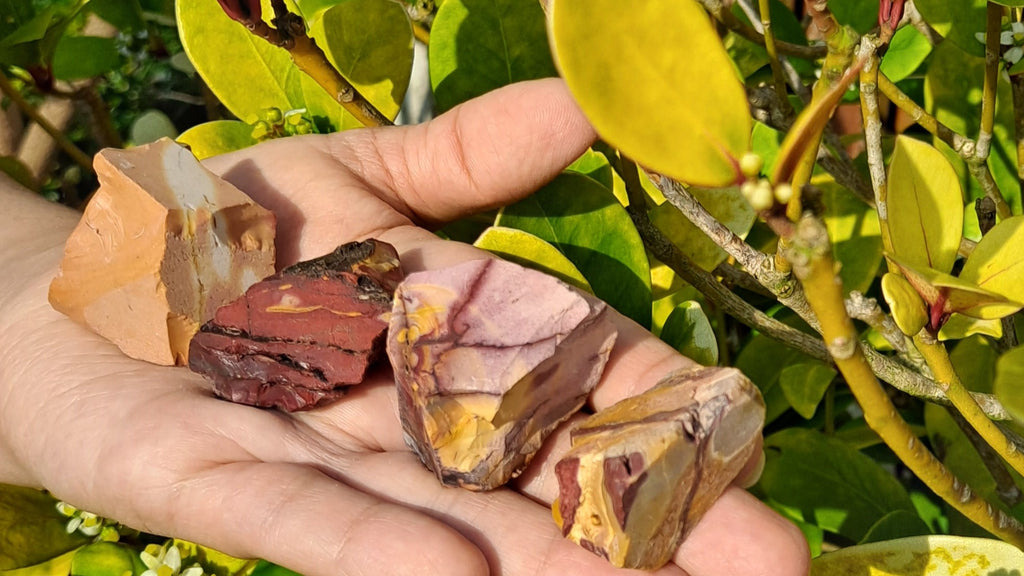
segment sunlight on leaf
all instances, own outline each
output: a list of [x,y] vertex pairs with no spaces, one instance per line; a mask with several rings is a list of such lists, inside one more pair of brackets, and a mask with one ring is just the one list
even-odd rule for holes
[[649,262],[641,240],[626,211],[607,188],[586,176],[568,172],[562,174],[535,194],[517,203],[501,209],[495,225],[520,229],[535,235],[557,247],[580,271],[598,296],[620,312],[646,327],[651,323],[651,286]]
[[665,322],[661,332],[661,339],[683,354],[701,365],[710,366],[718,365],[718,343],[713,329],[707,317],[698,302],[692,301],[686,301],[676,307]]
[[890,540],[844,548],[821,556],[812,562],[811,576],[846,576],[852,574],[870,574],[874,576],[1012,576],[1020,573],[1020,567],[1024,565],[1024,552],[1010,544],[994,539],[936,535]]
[[[719,245],[700,230],[673,205],[666,202],[649,210],[652,223],[684,254],[697,266],[708,271],[712,270],[727,258],[727,253]],[[746,236],[756,218],[756,214],[738,187],[714,189],[692,187],[688,190],[698,202],[721,223],[742,238]]]
[[962,193],[955,171],[942,154],[930,145],[906,136],[898,136],[893,154],[888,177],[888,223],[895,255],[910,265],[916,267],[928,267],[943,272],[950,272],[955,261],[963,229]]
[[70,569],[70,576],[123,576],[127,573],[134,574],[142,572],[145,568],[141,561],[137,552],[122,544],[111,542],[98,542],[82,547],[73,557]]
[[219,120],[197,125],[187,130],[176,139],[179,143],[189,146],[193,154],[200,160],[213,156],[245,148],[253,145],[257,142],[251,137],[253,127],[243,122],[231,120]]
[[432,25],[429,58],[430,79],[439,111],[445,111],[460,103],[489,91],[514,82],[553,76],[557,75],[547,44],[544,14],[537,0],[448,0],[441,5]]
[[555,247],[538,237],[522,230],[498,226],[494,226],[485,230],[473,244],[477,247],[524,266],[545,272],[569,284],[588,292],[593,292],[589,284],[577,268]]
[[904,276],[893,273],[887,273],[882,277],[881,286],[884,298],[897,325],[904,334],[911,336],[915,335],[927,324],[929,319],[928,310],[922,298],[910,283]]
[[1018,347],[1007,352],[1000,357],[997,364],[995,379],[993,385],[993,391],[1014,419],[1024,424],[1024,347]]
[[581,107],[603,138],[645,167],[694,185],[723,186],[738,180],[737,160],[748,150],[752,124],[744,89],[705,10],[692,0],[652,0],[625,8],[614,0],[555,0],[549,30],[558,67]]
[[1016,216],[1002,221],[990,230],[977,245],[965,264],[960,276],[962,280],[973,283],[991,292],[1001,295],[1014,302],[1024,302],[1024,260],[1020,251],[1024,245],[1024,216]]

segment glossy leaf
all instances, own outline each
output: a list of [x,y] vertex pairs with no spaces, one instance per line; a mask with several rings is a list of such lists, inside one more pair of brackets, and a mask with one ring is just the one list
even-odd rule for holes
[[[177,0],[176,11],[182,44],[197,71],[215,94],[233,114],[242,119],[257,115],[269,106],[284,110],[307,109],[310,115],[326,118],[335,130],[359,124],[317,84],[293,64],[287,51],[273,46],[249,33],[244,27],[227,17],[217,3],[204,0]],[[313,34],[328,56],[349,80],[385,115],[394,118],[407,85],[412,49],[411,31],[400,7],[392,3],[369,0],[346,0],[324,15]],[[342,21],[342,28],[331,27],[332,33],[326,36],[317,34],[329,17]],[[406,35],[399,34],[395,16],[401,16]],[[348,34],[351,38],[341,39],[341,34]],[[376,43],[386,37],[387,43]],[[270,13],[269,2],[264,11]],[[392,77],[399,69],[404,71]]]
[[745,93],[715,29],[703,9],[693,0],[652,0],[623,10],[621,3],[613,0],[559,0],[553,4],[550,35],[558,67],[581,107],[603,138],[645,167],[694,185],[723,186],[737,181],[738,175],[737,160],[748,150],[752,123]]
[[875,0],[829,0],[829,7],[840,24],[850,26],[859,33],[864,34],[877,25],[879,8],[879,2]]
[[[378,0],[343,0],[325,12],[313,25],[310,31],[338,70],[386,117],[394,119],[397,115],[409,84],[413,57],[413,37],[409,21],[404,11],[398,3]],[[327,116],[337,131],[361,127],[361,123],[346,112],[339,112],[339,107],[322,88],[303,75],[303,91],[309,114],[313,116]]]
[[70,572],[72,560],[78,549],[76,548],[52,558],[34,565],[24,567],[10,570],[0,570],[0,576],[68,576]]
[[939,331],[938,336],[939,340],[959,340],[974,335],[986,335],[996,338],[1001,338],[1003,333],[1001,319],[990,319],[984,320],[953,313]]
[[252,138],[252,126],[243,122],[231,120],[219,120],[197,125],[185,131],[176,139],[179,143],[189,146],[193,154],[200,160],[213,156],[241,149],[254,145],[256,141]]
[[[928,62],[928,71],[925,77],[924,96],[925,109],[953,131],[962,134],[976,135],[980,128],[982,89],[984,70],[984,58],[967,54],[952,42],[943,42],[934,48]],[[1012,93],[1008,80],[1001,74],[997,88],[997,103],[992,145],[988,163],[1000,192],[1014,214],[1022,211],[1020,184],[1017,174]],[[970,176],[962,158],[943,143],[936,141],[936,145],[957,170],[964,188],[966,201],[983,196],[984,192],[975,179]],[[950,5],[963,3],[949,1]]]
[[687,301],[676,307],[665,322],[660,335],[661,339],[685,356],[704,366],[715,366],[718,362],[718,344],[713,328],[698,302],[692,301]]
[[988,291],[962,279],[925,267],[914,267],[892,255],[888,257],[897,265],[904,276],[921,296],[933,311],[937,305],[943,311],[949,313],[957,312],[974,318],[985,319],[1001,318],[1018,310],[1021,306],[998,294]]
[[1013,418],[1019,422],[1024,423],[1024,347],[1017,347],[1000,356],[996,369],[995,379],[993,385],[993,391]]
[[134,574],[146,568],[140,560],[137,552],[122,544],[111,542],[97,542],[83,547],[77,551],[72,560],[70,568],[70,576],[123,576],[127,573]]
[[55,78],[63,80],[73,80],[93,77],[101,75],[115,69],[121,65],[122,59],[115,39],[89,36],[65,36],[58,43],[54,54],[53,71]]
[[863,544],[915,536],[926,536],[932,533],[925,521],[915,512],[904,510],[896,510],[880,518],[868,531],[858,544]]
[[779,375],[779,385],[793,409],[805,419],[812,419],[826,391],[836,375],[836,371],[830,367],[819,362],[802,363],[786,366]]
[[929,317],[928,310],[923,299],[904,276],[893,273],[887,273],[882,277],[881,286],[884,298],[897,325],[904,334],[911,336],[915,335],[928,323]]
[[963,230],[963,197],[955,171],[942,154],[930,145],[906,136],[899,136],[896,141],[888,176],[888,225],[895,255],[910,265],[916,267],[927,267],[943,272],[950,271],[955,260]]
[[614,187],[614,180],[613,171],[607,157],[600,152],[596,151],[592,148],[588,148],[582,155],[569,166],[565,169],[568,171],[576,172],[592,178],[610,190]]
[[857,541],[864,537],[872,526],[887,514],[895,510],[913,511],[913,506],[906,492],[899,482],[875,461],[838,440],[826,436],[814,430],[790,428],[768,436],[765,440],[767,458],[760,486],[767,495],[779,502],[801,511],[805,521],[814,523],[826,530]]
[[[694,225],[677,209],[666,202],[649,211],[652,223],[688,257],[698,266],[709,271],[725,260],[728,255],[722,248]],[[740,191],[738,187],[715,189],[693,187],[688,190],[699,203],[720,222],[741,237],[745,237],[756,219],[756,214]]]
[[903,26],[898,29],[893,37],[880,65],[880,71],[893,82],[898,82],[906,78],[916,71],[932,51],[932,45],[924,35],[913,26]]
[[544,14],[540,4],[535,0],[447,0],[438,10],[431,28],[429,59],[430,79],[438,109],[444,111],[460,103],[502,86],[519,81],[552,76],[557,74],[548,48]]
[[35,565],[83,544],[88,540],[79,534],[68,534],[65,529],[67,519],[55,509],[56,499],[37,490],[0,484],[0,571]]
[[569,284],[588,292],[593,292],[589,284],[577,268],[554,246],[538,237],[522,230],[498,226],[494,226],[485,230],[473,244],[477,247],[524,266],[545,272]]
[[973,283],[982,288],[1001,295],[1014,302],[1024,302],[1024,260],[1020,250],[1024,245],[1024,216],[1017,216],[1002,221],[990,230],[977,245],[965,264],[960,276],[962,280]]
[[1011,576],[1020,572],[1020,567],[1024,565],[1024,552],[1010,544],[992,539],[937,535],[904,538],[849,547],[825,554],[814,560],[812,564],[811,576],[847,576],[853,574],[869,574],[876,576],[973,576],[982,574]]
[[986,0],[915,0],[915,5],[927,23],[941,35],[949,40],[962,50],[976,56],[984,56],[984,44],[975,37],[976,32],[985,30],[986,18],[985,12]]
[[502,210],[496,221],[496,225],[520,229],[531,233],[554,245],[575,265],[588,281],[598,297],[645,327],[651,323],[651,296],[649,263],[641,240],[626,211],[608,190],[590,178],[575,173],[563,173],[535,194]]
[[874,282],[883,258],[883,251],[878,220],[872,209],[856,197],[848,190],[830,178],[817,177],[812,181],[821,191],[825,210],[824,219],[833,247],[833,255],[840,265],[839,274],[846,292],[854,290],[866,292]]

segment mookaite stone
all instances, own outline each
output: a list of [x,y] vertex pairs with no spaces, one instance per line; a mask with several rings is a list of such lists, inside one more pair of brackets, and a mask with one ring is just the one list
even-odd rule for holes
[[599,380],[617,335],[605,304],[570,287],[551,276],[502,260],[482,259],[447,268],[410,274],[396,291],[389,330],[388,349],[398,387],[399,411],[408,443],[443,483],[475,490],[490,490],[503,484],[520,473],[551,431],[580,408]]
[[212,378],[216,394],[234,402],[293,411],[313,408],[343,395],[344,387],[361,383],[370,367],[383,354],[392,294],[403,277],[396,250],[389,244],[372,239],[343,245],[328,255],[295,265],[250,287],[243,296],[218,310],[213,320],[204,325],[191,344],[189,362],[191,369]]
[[49,300],[53,307],[113,342],[128,356],[163,365],[185,364],[190,340],[201,324],[213,317],[215,309],[244,292],[247,287],[274,272],[275,219],[272,213],[261,207],[235,187],[204,168],[190,151],[168,139],[127,150],[103,149],[93,160],[100,184],[68,241],[58,275],[50,285]]
[[645,393],[625,399],[581,422],[571,433],[572,448],[555,466],[561,496],[554,504],[554,514],[565,536],[618,567],[654,570],[667,563],[690,530],[739,473],[757,446],[764,420],[765,407],[758,389],[735,368],[696,368],[671,373]]

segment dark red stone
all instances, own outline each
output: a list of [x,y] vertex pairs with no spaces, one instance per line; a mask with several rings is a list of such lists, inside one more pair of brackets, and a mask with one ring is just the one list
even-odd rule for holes
[[215,393],[234,402],[293,411],[309,409],[342,396],[344,387],[362,382],[373,363],[383,356],[392,295],[402,276],[396,249],[375,239],[343,245],[326,256],[292,266],[269,278],[250,287],[242,297],[221,308],[191,341],[188,363],[192,369],[213,379]]

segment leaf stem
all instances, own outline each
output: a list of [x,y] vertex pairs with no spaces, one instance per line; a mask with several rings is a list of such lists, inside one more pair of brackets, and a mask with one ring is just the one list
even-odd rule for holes
[[93,173],[92,159],[72,142],[65,133],[59,130],[33,107],[14,86],[4,72],[0,69],[0,91],[8,96],[25,116],[29,118],[41,127],[73,161],[89,173]]
[[1019,474],[1024,474],[1024,456],[1013,442],[987,417],[963,385],[953,366],[947,350],[942,343],[925,329],[914,337],[914,343],[933,372],[936,381],[943,389],[952,404],[985,441]]
[[789,258],[795,273],[804,286],[807,299],[821,322],[822,331],[828,350],[861,407],[868,424],[900,459],[934,492],[967,517],[990,532],[1019,547],[1024,547],[1024,527],[1017,520],[994,508],[958,479],[918,440],[905,420],[901,417],[875,376],[858,342],[856,330],[845,310],[841,283],[837,282],[831,248],[824,224],[813,216],[805,215],[797,224],[791,240]]

